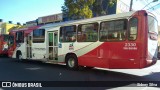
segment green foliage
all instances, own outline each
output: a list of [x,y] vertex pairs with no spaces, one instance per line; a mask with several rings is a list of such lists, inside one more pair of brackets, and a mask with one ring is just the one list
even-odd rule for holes
[[[111,7],[109,8],[113,7],[113,5],[118,1],[116,0],[96,0],[93,5],[92,10],[96,15],[97,16],[106,15],[107,13],[108,8]],[[103,4],[106,4],[106,7],[103,7]]]
[[[64,0],[65,2],[64,1],[64,6],[62,6],[62,11],[64,15],[67,15],[67,17],[74,19],[86,18],[90,18],[93,17],[93,13],[95,13],[97,17],[98,16],[105,15],[108,9],[108,7],[112,7],[116,2],[118,0]],[[104,6],[103,8],[104,4],[106,4],[106,5],[105,9]]]
[[91,18],[92,16],[92,10],[90,8],[93,4],[95,1],[96,0],[65,0],[64,6],[62,6],[62,10],[64,13],[68,13],[69,15],[69,17],[73,17],[77,19],[82,18]]
[[108,4],[109,6],[110,7],[111,7],[118,1],[116,0],[109,0]]

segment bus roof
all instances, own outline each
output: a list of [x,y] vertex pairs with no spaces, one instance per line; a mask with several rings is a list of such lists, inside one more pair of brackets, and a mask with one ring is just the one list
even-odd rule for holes
[[126,18],[127,18],[133,15],[137,12],[139,11],[132,11],[130,12],[123,13],[117,14],[107,15],[98,17],[90,18],[90,19],[76,20],[69,21],[57,23],[55,23],[44,25],[41,27],[39,28],[47,28],[60,26],[64,26],[72,24],[76,24],[74,25],[81,23],[85,23],[90,22],[91,23],[96,21],[100,21],[113,20],[119,18],[119,19]]
[[23,31],[31,29],[34,29],[40,26],[32,26],[30,27],[25,27],[17,29],[14,29],[9,32]]

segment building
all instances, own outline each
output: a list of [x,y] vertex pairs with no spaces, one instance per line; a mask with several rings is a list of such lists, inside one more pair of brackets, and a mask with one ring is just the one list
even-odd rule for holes
[[2,22],[0,26],[0,34],[9,34],[9,31],[14,28],[18,28],[22,26],[20,25],[14,24],[13,25],[11,21],[7,22]]
[[129,6],[120,0],[117,0],[116,7],[116,13],[120,13],[129,12]]
[[28,27],[33,26],[37,26],[38,24],[37,20],[32,20],[34,21],[30,21],[26,22],[26,26]]
[[[46,24],[53,23],[61,22],[66,21],[74,20],[74,15],[73,18],[69,18],[68,14],[67,13],[63,14],[65,13],[57,13],[59,14],[47,15],[49,16],[38,17],[38,19],[31,21],[26,22],[26,26],[33,26]],[[102,0],[103,6],[102,8],[107,11],[106,12],[107,15],[112,14],[127,12],[129,11],[129,6],[128,6],[123,2],[121,0],[117,0],[115,4],[111,7],[107,6],[108,4],[105,3],[107,3],[106,0]],[[96,17],[95,13],[93,11],[93,17]],[[107,7],[107,10],[106,8]]]
[[[63,14],[61,13],[57,14],[55,14],[42,17],[39,17],[37,20],[38,25],[40,25],[52,23],[62,22],[63,20]],[[35,23],[35,22],[34,21],[34,23]]]

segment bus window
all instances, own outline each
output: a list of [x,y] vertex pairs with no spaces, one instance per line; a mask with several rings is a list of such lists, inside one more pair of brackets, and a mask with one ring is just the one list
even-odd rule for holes
[[75,42],[76,40],[76,25],[72,25],[74,26],[65,26],[60,28],[60,42]]
[[33,43],[43,43],[45,40],[45,29],[36,29],[38,30],[34,30],[33,33]]
[[8,46],[13,46],[14,42],[14,36],[9,36],[8,42]]
[[131,18],[130,21],[129,25],[130,23],[129,27],[130,25],[129,32],[129,40],[136,40],[137,36],[138,24],[138,19],[136,18]]
[[21,30],[20,32],[16,32],[16,41],[17,43],[21,43],[24,42],[24,34]]
[[98,40],[98,23],[94,23],[90,24],[86,24],[80,25],[78,27],[78,42],[93,42]]
[[2,36],[5,38],[3,39],[6,43],[8,40],[9,36],[7,35]]
[[113,21],[108,21],[102,22],[100,26],[101,26],[100,29],[100,41],[122,41],[126,39],[126,35],[127,25],[127,20],[117,20]]
[[155,18],[149,15],[148,16],[148,20],[149,32],[156,32],[158,35],[158,26],[157,28],[158,24],[158,23]]

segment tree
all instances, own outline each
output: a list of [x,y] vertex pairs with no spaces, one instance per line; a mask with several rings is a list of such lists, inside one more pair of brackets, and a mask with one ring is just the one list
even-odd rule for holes
[[106,15],[107,13],[108,8],[113,6],[116,2],[118,0],[65,0],[64,5],[63,7],[62,5],[62,9],[63,15],[68,17],[69,18],[74,19],[89,18],[93,17],[93,12],[95,15],[96,16]]
[[95,2],[93,4],[92,10],[96,17],[97,16],[106,15],[108,11],[109,6],[110,7],[114,7],[112,6],[118,1],[116,0],[95,0]]
[[77,19],[86,18],[91,18],[92,16],[92,11],[90,7],[92,6],[95,1],[96,0],[65,0],[64,5],[63,7],[62,5],[62,12],[66,15],[71,18]]

